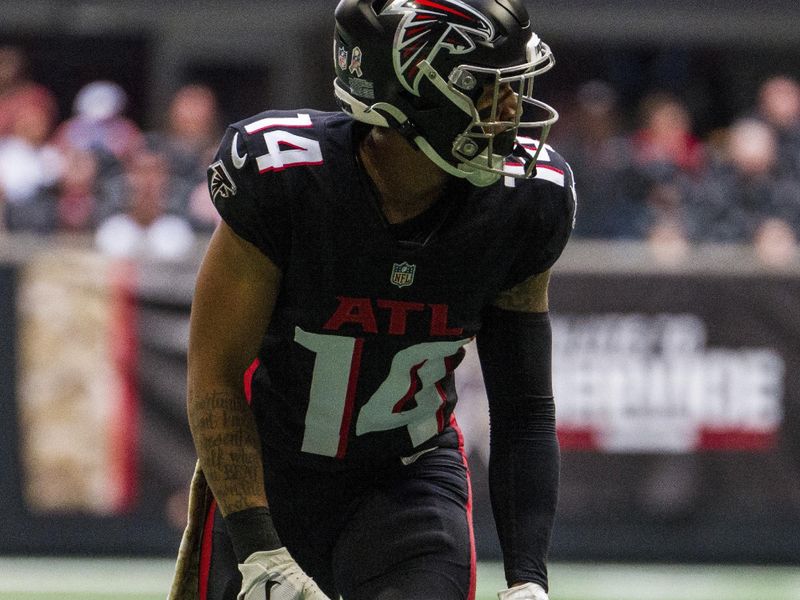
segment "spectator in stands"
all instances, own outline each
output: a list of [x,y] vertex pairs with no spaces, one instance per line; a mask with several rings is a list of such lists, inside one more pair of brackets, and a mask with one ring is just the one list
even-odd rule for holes
[[71,148],[64,153],[64,170],[57,193],[56,217],[58,230],[67,232],[90,232],[96,224],[96,216],[98,205],[97,189],[98,163],[96,156],[91,151]]
[[173,174],[194,182],[205,181],[207,168],[216,150],[221,131],[216,98],[214,93],[208,86],[197,84],[189,84],[180,88],[172,97],[167,114],[168,119],[162,131],[151,132],[148,136],[153,144],[162,148],[167,155]]
[[196,230],[210,233],[221,220],[211,201],[206,181],[206,170],[213,158],[221,133],[220,122],[215,94],[208,86],[197,84],[189,84],[182,87],[174,94],[168,110],[168,120],[162,131],[152,132],[148,135],[151,143],[161,148],[166,154],[174,177],[179,177],[193,187],[187,207],[187,215],[192,225]]
[[625,177],[629,173],[631,156],[629,141],[620,129],[616,92],[605,82],[594,80],[581,85],[576,96],[576,104],[572,118],[564,119],[552,134],[553,143],[563,155],[568,157],[580,187],[579,197],[580,207],[574,235],[593,238],[615,238],[638,237],[637,227],[630,222],[630,206],[635,201],[626,195]]
[[6,229],[13,231],[23,231],[50,232],[56,227],[54,190],[63,171],[63,159],[58,150],[47,143],[56,117],[56,105],[51,102],[33,102],[17,106],[8,134],[0,138],[0,205],[3,209],[2,223]]
[[49,111],[55,107],[55,99],[53,95],[48,89],[29,80],[26,75],[26,59],[22,50],[13,46],[0,46],[0,137],[8,136],[12,134],[18,114],[33,105]]
[[702,142],[693,134],[691,116],[685,104],[675,96],[661,92],[654,92],[645,97],[641,104],[641,126],[632,137],[634,157],[634,161],[651,181],[663,181],[682,174],[695,175],[704,168],[704,152]]
[[775,131],[762,121],[749,118],[736,121],[730,128],[726,145],[726,160],[712,169],[694,188],[690,196],[687,225],[692,239],[699,242],[754,244],[758,255],[769,264],[782,264],[792,259],[796,251],[798,214],[800,210],[800,184],[797,179],[788,176],[778,168],[779,145]]
[[691,117],[685,103],[671,94],[656,92],[648,95],[642,102],[640,111],[641,127],[631,136],[633,175],[627,179],[629,197],[638,198],[638,202],[631,212],[642,238],[650,241],[658,254],[668,258],[681,255],[687,247],[687,241],[684,223],[685,199],[693,181],[702,175],[705,165],[705,154],[702,141],[693,134]]
[[139,127],[132,121],[123,115],[128,96],[118,84],[108,81],[95,81],[81,88],[74,101],[73,116],[60,125],[55,135],[55,141],[61,148],[91,151],[97,156],[102,169],[106,170],[117,163],[123,162],[144,147],[144,137]]
[[183,216],[188,190],[181,180],[170,176],[170,170],[165,154],[146,149],[131,155],[125,165],[124,173],[110,182],[106,189],[109,196],[104,204],[119,207],[100,223],[95,238],[98,249],[107,254],[120,257],[144,257],[165,260],[177,260],[186,256],[193,246],[194,235],[187,219]]
[[800,83],[791,77],[783,76],[776,76],[768,79],[762,84],[759,90],[757,108],[757,116],[773,127],[777,135],[778,153],[778,160],[777,169],[782,172],[794,177],[800,177]]

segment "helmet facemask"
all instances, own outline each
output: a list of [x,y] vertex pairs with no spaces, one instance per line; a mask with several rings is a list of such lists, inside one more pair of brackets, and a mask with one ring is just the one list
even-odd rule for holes
[[[534,77],[552,69],[554,58],[548,47],[534,35],[529,43],[529,61],[521,65],[503,68],[490,68],[473,65],[461,65],[451,72],[445,89],[439,86],[440,91],[462,110],[468,111],[472,118],[470,125],[454,139],[451,153],[462,176],[479,185],[488,185],[502,176],[524,179],[534,176],[536,161],[552,126],[558,118],[558,112],[547,104],[533,97]],[[479,104],[474,91],[478,85],[482,86]],[[512,105],[507,104],[509,94],[513,95],[514,101]]]

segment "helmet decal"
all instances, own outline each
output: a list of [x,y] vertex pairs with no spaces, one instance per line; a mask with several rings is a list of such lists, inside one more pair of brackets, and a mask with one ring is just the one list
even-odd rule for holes
[[419,87],[422,76],[417,64],[422,60],[432,62],[440,51],[445,50],[452,54],[467,54],[475,49],[475,37],[488,42],[495,38],[495,31],[492,22],[477,10],[458,0],[393,0],[382,12],[382,14],[404,14],[396,32],[393,47],[393,59],[395,71],[402,84],[409,92],[419,96]]
[[339,68],[343,71],[347,69],[348,65],[348,50],[343,46],[339,46],[337,52],[337,60]]
[[352,59],[349,68],[350,73],[355,75],[358,77],[362,77],[363,73],[361,68],[363,55],[362,50],[357,45],[352,51]]

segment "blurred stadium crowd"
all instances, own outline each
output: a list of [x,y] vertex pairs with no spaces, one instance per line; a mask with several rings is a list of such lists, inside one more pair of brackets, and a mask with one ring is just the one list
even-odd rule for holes
[[[764,264],[781,266],[797,260],[800,235],[800,82],[785,74],[762,80],[754,105],[727,126],[699,138],[693,129],[693,116],[685,102],[676,95],[654,90],[641,100],[637,116],[621,114],[616,90],[598,79],[583,84],[551,134],[550,142],[572,163],[579,186],[579,207],[575,238],[646,241],[665,261],[682,257],[693,245],[708,243],[750,244]],[[162,127],[147,131],[125,116],[126,93],[117,83],[103,80],[89,83],[74,96],[72,114],[60,121],[53,92],[36,83],[36,73],[26,73],[24,52],[14,46],[0,47],[0,231],[50,233],[75,232],[92,236],[99,250],[114,255],[180,259],[193,248],[195,238],[211,232],[218,219],[209,200],[204,172],[215,150],[223,126],[214,92],[202,83],[179,87],[172,98]]]
[[574,113],[564,115],[552,134],[551,142],[572,163],[579,188],[579,205],[575,236],[609,239],[631,239],[649,242],[663,259],[681,257],[692,244],[714,243],[751,245],[765,265],[783,265],[795,260],[800,229],[800,84],[792,77],[780,75],[764,79],[759,88],[755,105],[727,126],[700,138],[693,132],[693,117],[684,101],[675,95],[654,90],[643,98],[631,125],[624,127],[625,121],[618,112],[616,92],[602,81],[584,83],[577,95]]
[[205,172],[222,134],[215,95],[204,85],[187,85],[174,92],[164,126],[158,130],[146,131],[125,115],[127,93],[115,81],[94,81],[82,87],[73,100],[73,114],[59,122],[56,97],[25,72],[25,56],[19,48],[7,46],[0,49],[0,230],[15,232],[92,234],[99,250],[115,256],[145,256],[161,259],[181,259],[193,248],[196,235],[210,232],[218,221],[205,185]]

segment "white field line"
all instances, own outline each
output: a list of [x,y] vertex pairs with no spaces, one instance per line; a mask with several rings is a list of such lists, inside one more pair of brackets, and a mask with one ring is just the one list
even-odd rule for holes
[[[551,599],[578,598],[585,600],[800,600],[800,568],[774,567],[635,565],[557,563],[550,566]],[[39,557],[31,558],[0,558],[0,593],[26,593],[103,594],[123,599],[129,595],[150,595],[165,598],[171,582],[173,563],[171,559],[78,559]],[[505,587],[501,564],[480,562],[478,574],[479,596],[494,597],[495,592]]]
[[166,597],[170,585],[174,563],[171,559],[77,559],[44,557],[26,558],[0,557],[0,592],[72,593],[105,594],[120,596],[139,594],[158,594]]
[[559,596],[592,600],[800,600],[800,568],[701,565],[686,566],[670,565],[607,565],[560,564],[553,566],[551,576],[552,600],[558,600]]
[[[563,598],[579,598],[583,600],[800,600],[800,568],[703,565],[641,565],[556,563],[550,566],[551,600]],[[505,585],[501,565],[494,563],[481,563],[478,572],[478,588],[484,594],[501,589]]]

